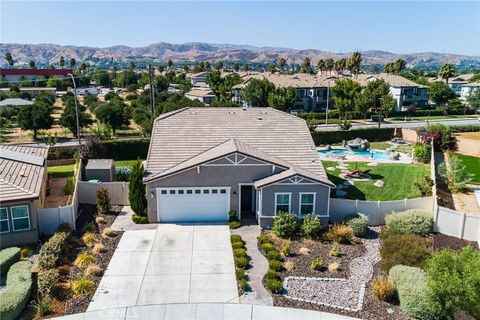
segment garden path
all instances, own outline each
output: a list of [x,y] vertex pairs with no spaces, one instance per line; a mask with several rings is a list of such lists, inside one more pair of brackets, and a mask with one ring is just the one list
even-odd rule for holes
[[350,275],[347,279],[339,278],[320,278],[298,277],[287,277],[284,281],[284,287],[287,291],[285,297],[295,300],[307,302],[350,311],[357,311],[362,310],[365,286],[372,277],[373,273],[373,266],[381,260],[379,250],[380,242],[378,237],[379,227],[370,227],[369,236],[360,240],[366,249],[365,254],[352,260],[349,265]]

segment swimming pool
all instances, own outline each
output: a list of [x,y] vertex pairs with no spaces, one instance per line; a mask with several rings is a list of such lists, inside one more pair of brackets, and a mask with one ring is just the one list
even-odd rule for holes
[[373,150],[373,149],[368,151],[356,150],[351,151],[343,148],[334,148],[336,149],[324,150],[318,150],[319,156],[328,158],[329,156],[333,158],[334,157],[344,157],[348,160],[350,157],[353,160],[361,160],[362,157],[366,160],[389,160],[389,156],[382,151]]

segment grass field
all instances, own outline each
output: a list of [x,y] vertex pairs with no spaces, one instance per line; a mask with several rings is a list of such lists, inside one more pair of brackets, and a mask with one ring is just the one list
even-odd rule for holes
[[455,153],[451,153],[450,156],[459,158],[466,167],[467,172],[468,172],[474,175],[473,181],[471,182],[480,183],[480,158],[478,157],[471,156]]
[[[347,192],[346,198],[351,199],[379,201],[396,200],[420,197],[421,195],[415,183],[423,180],[425,176],[429,176],[429,165],[421,164],[379,164],[375,167],[368,167],[366,162],[344,162],[349,165],[349,170],[370,170],[369,175],[373,178],[367,181],[355,181],[354,185],[344,190]],[[328,177],[334,184],[339,185],[347,180],[339,177],[340,169],[336,169],[333,171],[326,170]],[[323,161],[324,168],[337,166],[337,162],[333,161]],[[384,187],[379,187],[373,186],[376,180],[384,180]]]
[[[48,174],[55,178],[73,176],[74,172],[73,173],[74,166],[72,163],[71,165],[51,166],[48,167]],[[115,161],[115,166],[118,167],[122,166],[123,167],[127,167],[131,168],[136,160],[122,160],[120,161]]]
[[[375,149],[385,150],[385,149],[393,147],[394,146],[386,142],[370,142],[370,148]],[[406,144],[398,144],[394,149],[395,151],[405,153],[411,153],[413,148],[412,145]]]
[[[407,121],[413,121],[432,120],[450,119],[465,118],[474,118],[478,116],[472,115],[449,115],[448,117],[442,116],[430,116],[414,117],[410,118],[412,119],[407,118]],[[388,118],[389,121],[404,121],[406,117],[391,117],[393,118]]]

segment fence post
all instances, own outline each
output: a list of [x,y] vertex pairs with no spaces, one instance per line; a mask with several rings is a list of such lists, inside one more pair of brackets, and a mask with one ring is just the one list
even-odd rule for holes
[[406,197],[404,200],[404,211],[408,210],[407,209],[408,200]]
[[360,200],[356,199],[355,202],[355,213],[358,214],[358,201]]
[[380,225],[381,218],[380,217],[380,208],[381,204],[380,201],[377,201],[377,216],[376,214],[377,218],[376,225]]
[[462,213],[462,216],[460,226],[460,239],[463,239],[464,238],[464,234],[466,218],[466,214],[464,213]]

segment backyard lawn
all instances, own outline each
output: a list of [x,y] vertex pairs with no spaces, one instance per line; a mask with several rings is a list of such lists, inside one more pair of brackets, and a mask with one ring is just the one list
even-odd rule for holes
[[[73,176],[74,163],[70,165],[50,166],[48,168],[48,174],[55,178],[66,177]],[[131,168],[133,165],[137,160],[122,160],[118,161],[115,161],[115,166],[118,167],[127,167]]]
[[[397,200],[409,198],[416,198],[421,196],[420,192],[414,182],[422,182],[426,176],[430,175],[430,169],[428,164],[379,164],[374,167],[368,167],[366,162],[344,162],[344,165],[348,165],[349,171],[358,170],[370,170],[369,175],[373,178],[366,181],[353,181],[354,185],[346,189],[347,194],[345,198],[350,199],[380,201]],[[335,185],[339,185],[347,181],[339,176],[341,170],[336,168],[334,171],[328,171],[327,167],[336,167],[338,164],[334,161],[322,161],[329,178]],[[373,184],[378,180],[384,180],[384,187],[377,187]]]
[[405,153],[411,153],[413,148],[412,145],[408,144],[403,144],[393,145],[387,142],[370,142],[370,148],[373,149],[377,149],[384,150],[388,148],[392,148],[393,147],[395,151]]
[[478,157],[471,156],[455,153],[454,153],[449,154],[453,157],[455,157],[459,158],[466,167],[466,171],[474,175],[473,181],[471,182],[480,183],[480,158]]

